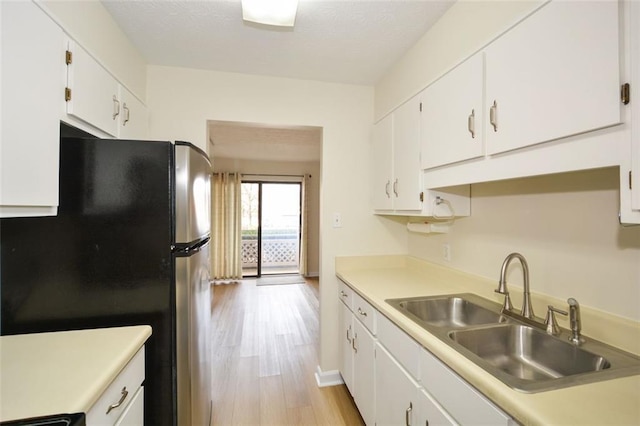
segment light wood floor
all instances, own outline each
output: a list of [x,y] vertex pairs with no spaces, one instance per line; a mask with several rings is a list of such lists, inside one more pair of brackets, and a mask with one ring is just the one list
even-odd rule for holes
[[313,279],[304,284],[256,286],[254,280],[246,280],[240,283],[215,285],[213,289],[213,421],[214,425],[360,425],[364,424],[345,386],[318,388],[313,374],[318,364],[319,322],[318,281]]

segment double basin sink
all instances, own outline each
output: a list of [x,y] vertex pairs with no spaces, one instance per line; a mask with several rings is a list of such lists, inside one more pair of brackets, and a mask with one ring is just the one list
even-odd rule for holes
[[565,330],[555,337],[541,330],[500,314],[501,306],[473,294],[465,294],[395,299],[386,300],[390,305],[510,387],[522,391],[532,393],[627,376],[640,374],[640,358],[634,355],[589,338],[579,346],[568,341],[569,333]]

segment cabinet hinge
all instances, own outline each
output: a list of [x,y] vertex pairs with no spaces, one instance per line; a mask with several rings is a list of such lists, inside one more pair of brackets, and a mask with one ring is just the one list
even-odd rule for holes
[[72,52],[68,50],[65,53],[65,61],[67,65],[70,65],[72,62]]
[[630,100],[630,83],[626,83],[621,86],[621,100],[624,105],[625,105],[629,104]]
[[71,93],[72,93],[70,88],[66,87],[65,90],[65,101],[67,102],[71,100]]
[[419,197],[420,202],[423,202],[424,200],[424,192],[420,192]]
[[632,171],[629,171],[628,176],[628,181],[629,189],[632,190]]
[[422,102],[420,102],[419,107],[419,111],[422,112],[423,108]]

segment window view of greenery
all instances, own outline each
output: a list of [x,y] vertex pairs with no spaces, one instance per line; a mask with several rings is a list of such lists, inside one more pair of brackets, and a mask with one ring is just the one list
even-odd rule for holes
[[[285,273],[299,273],[300,204],[300,183],[242,183],[242,238],[243,276],[250,276]],[[262,234],[260,248],[258,234],[259,230]],[[263,194],[260,200],[260,190]],[[260,218],[262,222],[260,227]]]

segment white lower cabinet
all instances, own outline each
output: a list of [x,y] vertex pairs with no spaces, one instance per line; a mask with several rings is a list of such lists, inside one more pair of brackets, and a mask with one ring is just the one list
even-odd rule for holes
[[353,391],[352,395],[363,419],[367,425],[375,425],[375,408],[374,367],[374,355],[375,341],[373,336],[361,322],[356,319],[353,320],[354,339],[353,346],[354,350],[353,383]]
[[513,419],[391,321],[374,308],[352,289],[341,283],[339,298],[344,293],[353,298],[353,305],[339,304],[341,334],[340,347],[341,354],[340,371],[347,386],[365,423],[370,426],[397,425],[429,426],[438,425],[477,425],[512,425],[516,423]]
[[461,424],[506,425],[513,424],[513,420],[505,413],[491,402],[472,386],[445,365],[427,350],[423,349],[420,356],[420,368],[422,385],[455,420]]
[[341,331],[340,346],[340,370],[343,380],[349,391],[353,394],[353,374],[354,352],[352,344],[353,342],[353,320],[351,310],[343,303],[339,303],[340,310],[339,313],[339,319]]
[[112,382],[86,414],[86,426],[144,425],[144,391],[142,386],[145,376],[145,352],[143,346]]
[[144,387],[140,385],[140,387],[127,407],[115,424],[115,426],[139,426],[144,424]]
[[361,415],[367,425],[373,426],[375,422],[374,353],[375,347],[375,312],[371,306],[348,287],[341,282],[338,296],[343,303],[339,303],[339,320],[341,331],[340,346],[340,372],[347,387],[352,396]]
[[454,425],[455,423],[445,411],[441,409],[433,399],[380,343],[376,343],[375,363],[376,413],[376,422],[377,426],[390,425]]

